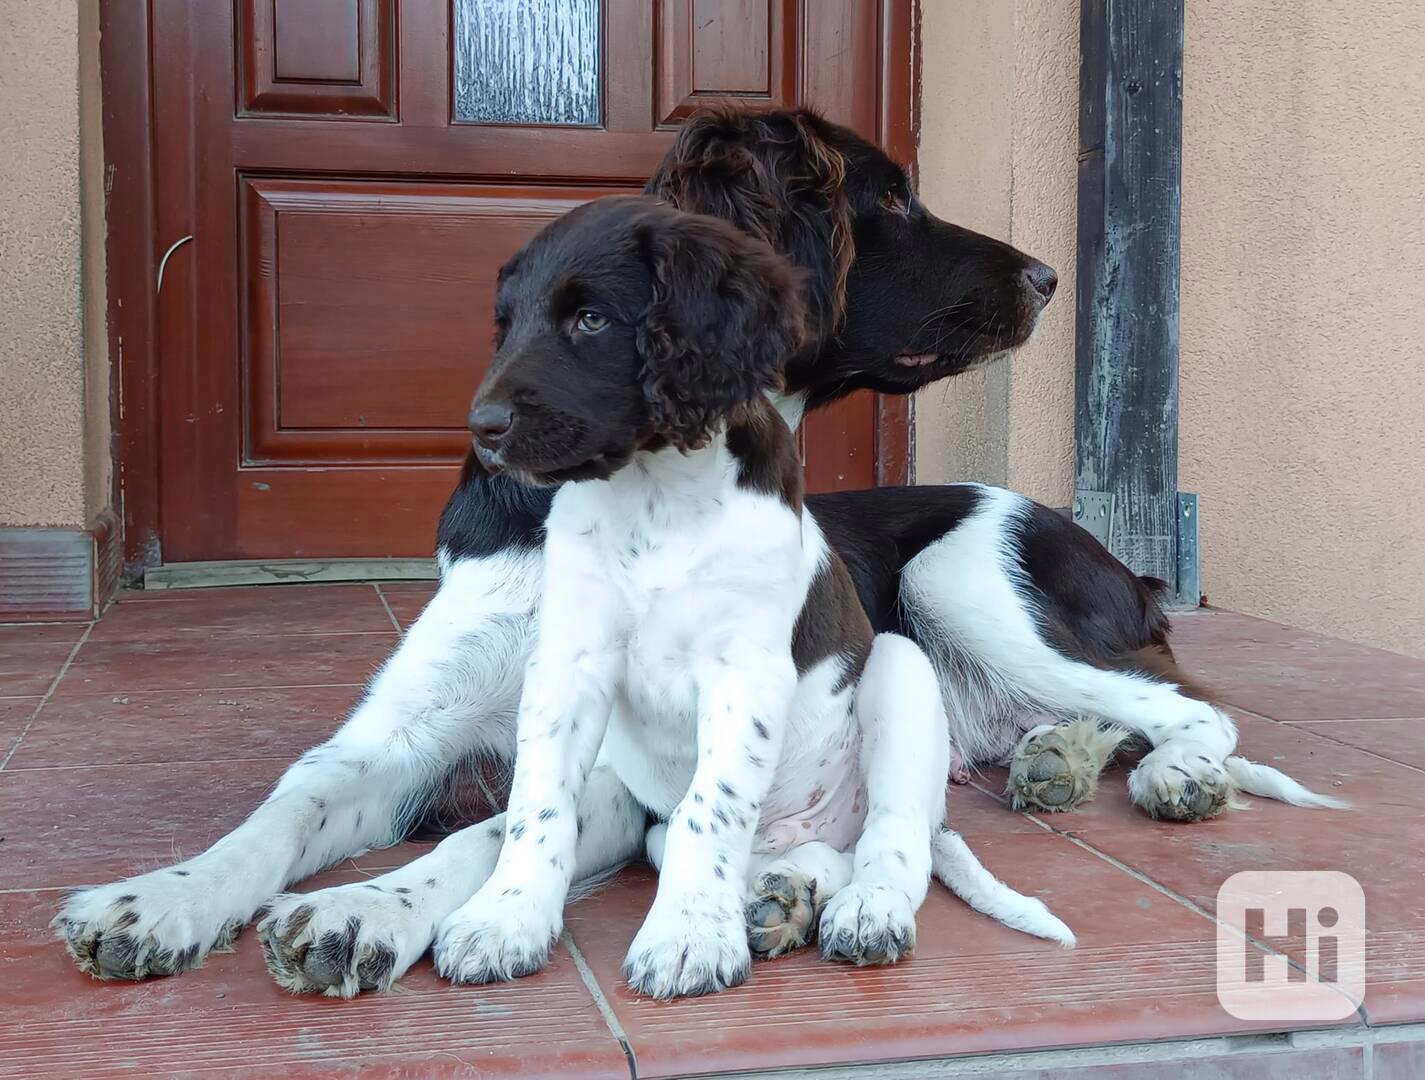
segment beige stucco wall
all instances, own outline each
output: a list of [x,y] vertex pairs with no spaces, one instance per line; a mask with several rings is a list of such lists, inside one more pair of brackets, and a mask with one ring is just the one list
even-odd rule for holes
[[919,154],[920,194],[930,208],[945,218],[1005,239],[1054,267],[1060,276],[1059,292],[1044,314],[1034,339],[1012,357],[921,393],[916,403],[916,477],[922,483],[972,479],[1007,485],[1054,506],[1068,506],[1073,483],[1074,308],[1076,163],[1078,100],[1078,0],[925,0],[922,6],[922,116]]
[[[1328,0],[1192,0],[1187,9],[1183,155],[1180,487],[1202,496],[1203,587],[1214,604],[1425,656],[1425,204],[1425,8],[1409,0],[1344,5]],[[968,0],[925,0],[921,188],[929,205],[949,217],[1006,237],[1059,269],[1063,286],[1031,346],[960,385],[932,388],[917,401],[917,476],[922,482],[970,477],[1004,483],[1052,505],[1066,505],[1072,486],[1073,308],[1078,3],[1023,0],[984,5]]]
[[1425,655],[1425,82],[1425,9],[1415,0],[1341,4],[1328,0],[1193,0],[1188,9],[1185,64],[1182,253],[1181,486],[1203,496],[1203,584],[1213,603],[1419,655]]
[[98,108],[97,0],[48,0],[44,3],[7,2],[0,7],[0,250],[0,496],[0,525],[86,525],[108,500],[108,373],[104,328],[102,162]]

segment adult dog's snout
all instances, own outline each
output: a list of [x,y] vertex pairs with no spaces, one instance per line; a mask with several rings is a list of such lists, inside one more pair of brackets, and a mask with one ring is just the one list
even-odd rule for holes
[[1051,267],[1036,260],[1031,260],[1022,275],[1033,299],[1041,305],[1046,305],[1053,297],[1058,281],[1057,274]]
[[480,446],[490,450],[496,450],[511,430],[514,420],[513,410],[508,404],[486,402],[475,405],[469,413],[467,421],[469,429]]

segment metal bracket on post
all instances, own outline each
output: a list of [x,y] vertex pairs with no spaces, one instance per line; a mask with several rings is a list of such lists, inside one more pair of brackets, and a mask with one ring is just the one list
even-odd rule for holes
[[1073,522],[1088,531],[1105,549],[1112,550],[1112,542],[1114,514],[1114,494],[1110,492],[1089,491],[1080,489],[1074,492],[1072,511]]
[[1175,608],[1194,609],[1201,605],[1201,587],[1199,545],[1199,497],[1193,493],[1177,492],[1177,575]]

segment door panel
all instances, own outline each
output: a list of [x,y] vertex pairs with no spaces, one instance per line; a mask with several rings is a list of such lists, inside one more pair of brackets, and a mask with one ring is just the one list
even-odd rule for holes
[[504,259],[548,223],[585,200],[633,188],[510,188],[501,185],[244,177],[247,244],[240,259],[247,306],[242,353],[246,369],[244,466],[282,462],[317,464],[457,460],[469,445],[464,431],[452,428],[452,404],[465,402],[490,361],[494,279]]
[[[436,514],[454,486],[468,442],[463,414],[490,357],[493,283],[498,266],[541,226],[589,197],[638,190],[664,154],[682,117],[712,96],[766,105],[813,102],[874,138],[882,125],[882,8],[894,0],[286,0],[152,0],[159,245],[192,236],[167,265],[160,297],[161,527],[165,560],[430,554]],[[808,421],[805,438],[809,482],[817,489],[874,484],[876,399],[861,395]]]
[[242,52],[238,113],[245,116],[299,115],[329,117],[343,116],[395,120],[395,0],[239,0],[238,42]]

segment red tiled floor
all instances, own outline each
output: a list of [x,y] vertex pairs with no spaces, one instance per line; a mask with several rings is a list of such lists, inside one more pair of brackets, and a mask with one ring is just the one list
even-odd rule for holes
[[[270,690],[252,689],[149,691],[71,695],[63,692],[45,705],[9,767],[30,768],[43,766],[227,760],[236,758],[277,757],[289,761],[333,733],[359,699],[363,689],[357,685]],[[0,739],[5,728],[0,718]]]
[[1195,613],[1174,621],[1173,645],[1187,672],[1196,677],[1222,701],[1281,721],[1425,715],[1425,661],[1317,635],[1234,613],[1213,611]]
[[41,695],[48,691],[56,676],[86,630],[85,624],[33,624],[0,626],[0,698]]
[[148,639],[176,634],[229,632],[243,634],[311,634],[392,632],[394,628],[375,586],[363,584],[210,589],[187,591],[129,592],[96,626],[90,639],[97,641]]
[[1304,722],[1299,725],[1303,731],[1379,755],[1425,771],[1425,716],[1421,718]]
[[[176,979],[139,983],[99,983],[78,972],[46,928],[58,896],[55,892],[0,893],[0,1015],[0,1072],[24,1076],[176,1075],[203,1072],[225,1076],[279,1077],[347,1075],[420,1077],[449,1075],[514,1076],[629,1077],[626,1059],[566,952],[557,950],[549,968],[535,976],[495,987],[455,988],[436,977],[428,961],[421,961],[394,993],[348,1001],[288,996],[269,979],[251,931],[243,933],[233,954],[212,956],[204,968]],[[323,875],[317,886],[355,879],[349,874]]]
[[1070,952],[996,925],[934,885],[919,918],[920,937],[914,957],[891,968],[855,968],[823,962],[813,948],[775,962],[756,964],[746,986],[711,998],[659,1003],[633,995],[621,981],[622,958],[652,900],[654,877],[646,869],[627,873],[617,885],[569,911],[572,934],[608,995],[633,1048],[640,1078],[707,1071],[804,1066],[836,1062],[871,1062],[1073,1045],[1092,1032],[1092,1042],[1116,1042],[1228,1033],[1267,1028],[1227,1017],[1215,1000],[1215,924],[1068,841],[1042,832],[1038,835],[981,836],[971,844],[993,873],[1043,898],[1078,934],[1080,945]]
[[0,698],[0,761],[3,761],[33,713],[40,700],[38,697],[16,697],[14,698]]
[[197,853],[241,821],[257,805],[288,761],[271,758],[221,763],[123,765],[79,768],[15,770],[0,772],[0,817],[6,836],[0,861],[0,889],[68,887],[102,882],[155,868]]
[[402,628],[408,628],[414,622],[436,591],[435,582],[403,582],[401,583],[383,583],[380,587],[382,593]]
[[76,658],[59,692],[67,696],[83,694],[120,694],[131,691],[248,687],[261,688],[365,683],[394,648],[397,641],[394,631],[385,633],[281,635],[279,623],[266,634],[200,633],[129,640],[88,642]]
[[[0,758],[15,748],[0,777],[0,891],[0,1046],[0,1075],[205,1072],[266,1077],[331,1073],[628,1076],[630,1066],[572,961],[561,949],[547,972],[505,987],[457,990],[442,983],[423,960],[393,994],[350,1002],[285,997],[266,976],[251,933],[197,974],[144,984],[97,984],[78,974],[44,928],[64,886],[108,880],[193,854],[244,818],[296,754],[334,729],[397,640],[390,618],[408,627],[435,590],[425,582],[372,586],[303,586],[127,596],[95,628],[17,746],[14,742],[85,631],[84,625],[0,627]],[[1425,1021],[1425,856],[1415,838],[1425,834],[1425,722],[1392,718],[1425,714],[1425,664],[1227,613],[1184,617],[1175,640],[1184,663],[1241,709],[1242,753],[1355,802],[1352,812],[1313,812],[1264,801],[1193,827],[1151,822],[1127,803],[1123,768],[1109,773],[1095,802],[1069,815],[1017,816],[986,792],[1003,788],[1000,769],[949,792],[949,819],[998,876],[1048,902],[1081,936],[1071,953],[994,925],[935,886],[921,916],[917,955],[891,970],[853,969],[822,963],[813,951],[755,968],[749,985],[716,997],[661,1005],[631,996],[622,985],[621,959],[651,899],[652,875],[637,869],[569,911],[569,927],[632,1044],[640,1076],[877,1061],[1123,1042],[1137,1044],[1261,1030],[1227,1017],[1215,1000],[1215,927],[1209,916],[1219,884],[1236,869],[1344,869],[1367,890],[1369,1022]],[[1361,1048],[1258,1047],[1247,1055],[1219,1042],[1215,1056],[1002,1069],[1001,1080],[1088,1080],[1092,1078],[1361,1076]],[[362,856],[305,887],[399,864],[430,848],[412,843]],[[1375,1047],[1377,1077],[1417,1075],[1417,1047]]]
[[[1366,893],[1368,1015],[1373,1024],[1425,1019],[1425,901],[1418,884],[1425,879],[1425,847],[1402,838],[1425,836],[1425,789],[1419,772],[1312,735],[1304,730],[1262,719],[1240,717],[1245,755],[1275,766],[1308,784],[1350,800],[1351,810],[1309,810],[1255,798],[1245,810],[1228,811],[1211,821],[1188,826],[1148,822],[1128,806],[1122,769],[1106,775],[1096,804],[1074,813],[1043,819],[1051,826],[1079,838],[1207,910],[1215,911],[1217,890],[1228,877],[1241,870],[1337,870],[1353,875]],[[1282,950],[1299,959],[1301,942],[1283,944]]]

